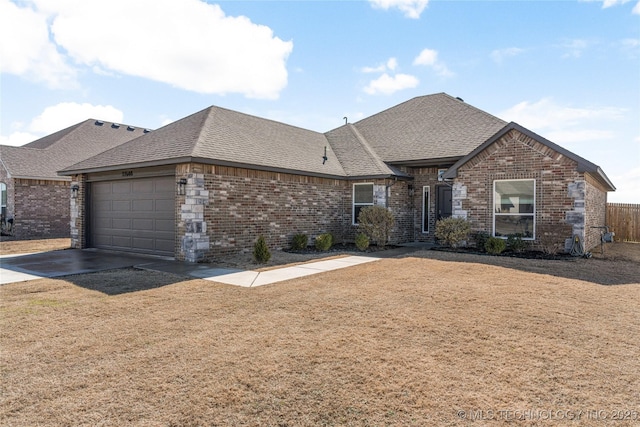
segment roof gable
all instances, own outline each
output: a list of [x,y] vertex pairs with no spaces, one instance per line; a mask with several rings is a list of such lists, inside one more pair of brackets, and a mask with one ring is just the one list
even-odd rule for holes
[[457,177],[457,172],[459,168],[468,162],[492,144],[500,139],[510,131],[515,130],[540,143],[570,159],[576,162],[578,172],[587,172],[596,175],[608,189],[608,191],[614,191],[615,187],[600,167],[570,151],[515,123],[511,122],[467,155],[458,161],[444,173],[443,178],[450,179]]

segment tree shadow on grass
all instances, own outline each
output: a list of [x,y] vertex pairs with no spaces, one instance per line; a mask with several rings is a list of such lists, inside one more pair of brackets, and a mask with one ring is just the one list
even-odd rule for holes
[[474,263],[491,265],[539,274],[543,274],[589,282],[601,285],[619,285],[640,284],[640,264],[630,259],[600,259],[570,258],[563,260],[524,259],[499,256],[459,253],[436,250],[422,250],[413,253],[409,256],[433,259],[444,261]]
[[163,272],[142,270],[132,267],[80,274],[65,276],[60,278],[82,288],[97,291],[111,296],[160,288],[193,279],[193,278]]

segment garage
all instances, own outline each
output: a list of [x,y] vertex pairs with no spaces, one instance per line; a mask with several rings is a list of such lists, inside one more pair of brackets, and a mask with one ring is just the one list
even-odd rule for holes
[[130,179],[97,181],[89,183],[89,202],[88,246],[96,248],[174,257],[175,227],[175,176],[158,176]]

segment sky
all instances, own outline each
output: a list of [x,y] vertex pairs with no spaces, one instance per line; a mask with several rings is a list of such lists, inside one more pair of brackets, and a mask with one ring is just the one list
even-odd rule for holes
[[344,116],[352,123],[417,96],[445,92],[502,119],[515,122],[600,166],[618,189],[609,194],[609,202],[640,203],[640,0],[489,1],[407,0],[309,1],[100,0],[0,0],[0,144],[22,145],[89,118],[154,129],[214,105],[325,133],[344,124]]

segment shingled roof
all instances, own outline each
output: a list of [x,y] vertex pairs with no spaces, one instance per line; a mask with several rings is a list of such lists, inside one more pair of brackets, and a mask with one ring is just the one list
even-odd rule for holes
[[391,108],[357,122],[354,125],[370,146],[384,162],[395,164],[435,164],[440,160],[447,162],[454,161],[468,154],[505,126],[506,122],[445,93],[438,93],[414,98]]
[[57,180],[66,180],[70,178],[58,176],[57,171],[144,134],[146,129],[91,119],[89,119],[19,147],[0,145],[0,159],[11,178],[23,178]]
[[[324,135],[320,133],[222,108],[212,106],[168,125],[155,131],[67,168],[59,173],[67,175],[107,170],[164,165],[191,162],[255,168],[264,170],[283,171],[319,176],[344,177],[345,172]],[[328,160],[322,164],[326,146]]]
[[[505,126],[506,122],[446,94],[439,94],[418,97],[353,124],[347,124],[324,134],[218,107],[212,106],[124,144],[61,170],[62,175],[192,162],[244,167],[330,177],[372,177],[405,176],[392,165],[445,161],[451,164],[470,152]],[[322,161],[326,146],[327,162]]]

